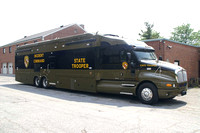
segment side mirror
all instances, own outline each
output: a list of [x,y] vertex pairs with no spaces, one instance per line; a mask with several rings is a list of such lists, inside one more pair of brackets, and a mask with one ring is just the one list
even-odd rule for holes
[[160,57],[159,55],[159,60],[163,60],[161,55]]

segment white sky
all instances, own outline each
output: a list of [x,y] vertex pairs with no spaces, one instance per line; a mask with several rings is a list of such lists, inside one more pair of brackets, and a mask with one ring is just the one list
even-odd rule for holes
[[180,25],[190,23],[191,27],[195,29],[195,31],[200,30],[200,4],[199,0],[1,0],[0,5],[0,46],[7,44],[27,36],[38,33],[58,27],[62,25],[67,25],[72,23],[83,24],[85,25],[85,29],[89,32],[98,32],[108,34],[110,33],[119,35],[124,37],[133,39],[135,40],[140,38],[138,34],[140,33],[141,29],[145,29],[144,22],[147,21],[154,24],[154,30],[161,33],[159,34],[165,38],[169,38],[170,34],[174,28]]

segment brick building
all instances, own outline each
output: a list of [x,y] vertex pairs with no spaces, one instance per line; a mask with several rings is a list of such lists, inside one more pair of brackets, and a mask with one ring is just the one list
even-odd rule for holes
[[52,40],[58,38],[59,38],[76,35],[85,33],[86,32],[84,29],[84,25],[72,24],[64,26],[63,26],[43,32],[29,36],[24,36],[24,38],[18,40],[3,46],[0,46],[0,73],[5,74],[14,74],[15,72],[15,51],[18,46],[34,43],[41,41],[48,40]]
[[187,70],[188,80],[188,81],[193,82],[197,81],[198,78],[199,80],[200,74],[200,48],[199,46],[195,46],[182,43],[166,39],[151,39],[149,40],[144,40],[144,42],[148,45],[152,46],[155,50],[157,57],[159,57],[161,56],[164,61],[168,61],[168,62],[176,64],[181,66]]

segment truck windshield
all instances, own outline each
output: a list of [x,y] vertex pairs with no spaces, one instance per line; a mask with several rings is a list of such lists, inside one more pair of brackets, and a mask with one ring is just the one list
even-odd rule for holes
[[143,60],[157,60],[157,58],[154,52],[146,51],[134,51],[139,61],[140,59],[140,61]]

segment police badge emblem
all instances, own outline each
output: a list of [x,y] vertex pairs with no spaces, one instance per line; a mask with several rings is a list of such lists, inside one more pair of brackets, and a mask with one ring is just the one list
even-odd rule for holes
[[24,58],[24,64],[27,69],[29,65],[29,58],[30,57],[26,56]]
[[128,67],[128,63],[127,62],[124,62],[123,61],[122,66],[125,71]]

